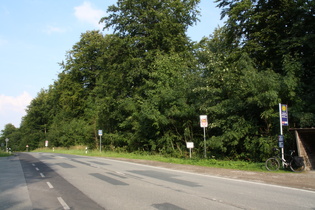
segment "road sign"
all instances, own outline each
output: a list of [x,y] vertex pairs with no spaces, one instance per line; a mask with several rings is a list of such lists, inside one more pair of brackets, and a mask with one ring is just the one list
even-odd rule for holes
[[288,112],[287,105],[285,104],[281,104],[281,107],[280,114],[281,112],[280,116],[281,120],[280,118],[282,126],[286,126],[290,125],[288,123]]
[[187,148],[194,148],[194,142],[186,142]]
[[7,142],[10,140],[7,138],[4,140]]
[[189,148],[190,157],[191,159],[191,149],[194,148],[194,143],[192,142],[186,142],[187,148]]
[[103,133],[102,130],[98,130],[98,135],[101,136],[102,136]]
[[283,148],[284,146],[284,136],[282,135],[280,135],[279,134],[278,139],[279,148]]
[[204,127],[208,127],[207,115],[200,115],[200,126],[206,128]]

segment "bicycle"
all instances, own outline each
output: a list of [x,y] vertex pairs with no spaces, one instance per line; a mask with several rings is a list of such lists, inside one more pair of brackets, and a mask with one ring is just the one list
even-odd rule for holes
[[[287,157],[288,158],[283,158],[278,155],[274,157],[267,159],[265,163],[265,166],[268,171],[274,171],[279,170],[280,166],[280,160],[284,168],[288,168],[288,167],[294,172],[301,172],[305,170],[305,166],[303,157],[293,156],[293,153],[295,153],[295,150],[288,150],[290,151],[290,155],[286,155]],[[279,149],[275,148],[274,147],[274,151],[279,151]]]

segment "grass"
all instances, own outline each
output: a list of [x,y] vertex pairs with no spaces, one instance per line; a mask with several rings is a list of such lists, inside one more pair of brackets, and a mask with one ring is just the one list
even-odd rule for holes
[[3,151],[0,151],[0,157],[6,157],[12,155],[8,153]]
[[101,152],[96,150],[88,151],[86,154],[85,148],[79,147],[69,148],[71,149],[61,148],[55,148],[54,150],[50,148],[40,148],[31,152],[50,152],[66,154],[78,155],[100,157],[119,158],[148,160],[164,162],[168,163],[181,164],[203,166],[208,167],[221,168],[241,170],[250,171],[254,171],[267,172],[264,163],[259,163],[244,161],[220,160],[213,159],[187,158],[182,158],[166,157],[159,155],[155,155],[131,153],[104,151]]

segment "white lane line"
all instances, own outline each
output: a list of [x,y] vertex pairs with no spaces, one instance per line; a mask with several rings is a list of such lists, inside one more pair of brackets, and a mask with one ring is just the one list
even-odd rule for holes
[[35,166],[35,164],[32,164],[32,166]]
[[57,197],[58,200],[65,210],[70,210],[70,208],[62,198],[63,197]]
[[54,188],[52,184],[50,182],[46,182],[50,189],[51,187],[51,189]]
[[43,178],[46,176],[42,173],[40,173],[40,176]]
[[35,169],[38,171],[39,171],[39,168],[36,167]]
[[117,171],[115,171],[117,174],[125,176],[127,174]]

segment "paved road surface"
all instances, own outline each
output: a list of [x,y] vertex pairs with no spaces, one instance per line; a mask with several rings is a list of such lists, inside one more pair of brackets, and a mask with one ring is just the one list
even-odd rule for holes
[[[31,203],[31,208],[36,209],[141,209],[172,209],[176,210],[187,209],[315,209],[315,192],[271,185],[197,174],[184,172],[109,159],[101,158],[76,156],[50,153],[19,153],[19,159],[24,177],[27,189],[23,186],[24,190],[21,194],[28,192],[29,202],[24,198],[25,203]],[[2,190],[2,185],[5,179],[0,178],[0,190]],[[22,209],[11,205],[8,209]],[[4,200],[0,198],[0,204]]]

